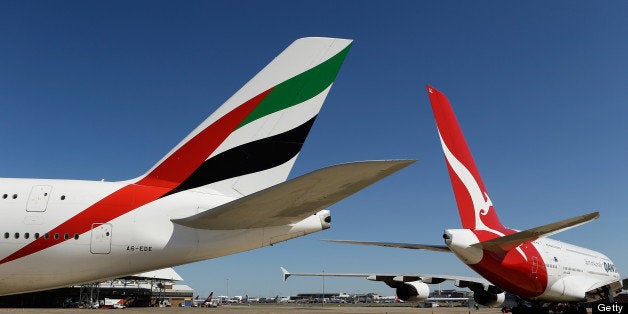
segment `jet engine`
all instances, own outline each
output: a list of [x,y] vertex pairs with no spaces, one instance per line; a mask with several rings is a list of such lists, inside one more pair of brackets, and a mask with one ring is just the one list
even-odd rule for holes
[[428,285],[421,281],[416,281],[412,282],[408,282],[402,283],[396,287],[396,294],[399,299],[403,301],[412,302],[421,302],[426,300],[429,296],[430,291]]
[[478,290],[474,292],[474,301],[479,304],[484,306],[491,307],[496,307],[501,305],[505,300],[505,294],[504,292],[497,294],[492,293],[484,290]]

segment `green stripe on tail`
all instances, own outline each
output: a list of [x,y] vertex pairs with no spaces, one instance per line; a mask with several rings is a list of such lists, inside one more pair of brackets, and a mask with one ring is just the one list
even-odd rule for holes
[[253,121],[270,114],[301,103],[319,94],[332,84],[351,46],[351,44],[334,56],[315,67],[304,72],[273,87],[271,91],[263,100],[242,122],[238,127],[239,128]]

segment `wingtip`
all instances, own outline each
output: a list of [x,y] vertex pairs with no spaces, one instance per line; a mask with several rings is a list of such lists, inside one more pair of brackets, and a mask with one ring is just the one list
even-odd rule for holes
[[280,268],[282,272],[283,281],[285,282],[291,274],[283,267],[280,267]]
[[391,160],[389,161],[389,165],[386,172],[388,172],[391,174],[401,170],[416,162],[418,160],[410,159],[405,159],[403,160]]
[[387,160],[381,161],[388,164],[388,168],[390,169],[394,169],[396,171],[400,170],[416,162],[418,160],[414,159],[398,159],[394,160]]
[[404,164],[408,164],[408,165],[417,162],[415,161],[419,161],[416,159],[402,159],[398,160],[399,162]]
[[594,220],[599,218],[600,216],[599,210],[594,212],[590,213],[580,216],[583,217],[587,220]]

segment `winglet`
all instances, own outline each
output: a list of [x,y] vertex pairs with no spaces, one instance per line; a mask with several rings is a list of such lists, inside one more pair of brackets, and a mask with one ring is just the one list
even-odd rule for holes
[[291,275],[284,267],[280,267],[281,270],[283,274],[283,281],[285,282]]
[[583,215],[538,227],[529,229],[505,236],[482,242],[476,243],[470,246],[481,248],[485,250],[496,252],[506,252],[511,250],[526,242],[534,241],[539,238],[549,236],[575,227],[599,218],[599,212],[595,212]]

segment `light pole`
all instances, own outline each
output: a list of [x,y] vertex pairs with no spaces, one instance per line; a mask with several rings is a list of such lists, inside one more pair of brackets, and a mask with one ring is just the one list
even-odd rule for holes
[[226,278],[227,288],[227,303],[228,305],[230,301],[229,296],[229,278]]
[[324,307],[325,301],[325,274],[323,269],[322,274],[322,301],[321,306]]

